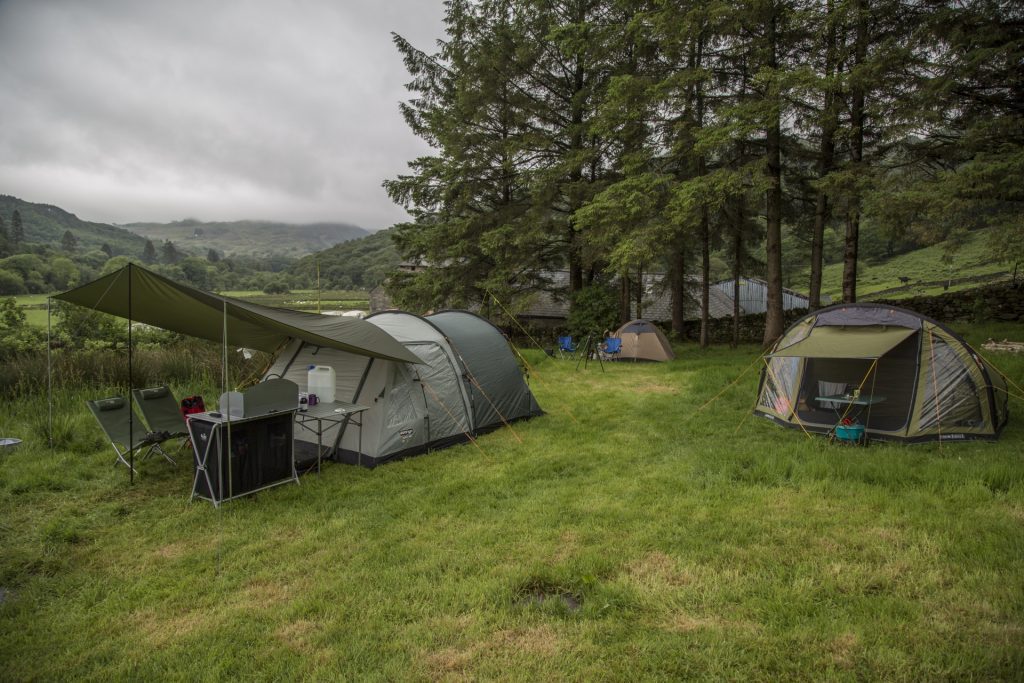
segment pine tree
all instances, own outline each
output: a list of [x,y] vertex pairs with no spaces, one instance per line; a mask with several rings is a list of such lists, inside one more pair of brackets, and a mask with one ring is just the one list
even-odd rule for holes
[[165,240],[161,249],[161,259],[163,263],[170,265],[177,263],[182,257],[171,240]]
[[25,240],[25,234],[20,213],[18,210],[14,210],[12,216],[11,223],[11,227],[9,235],[9,240],[13,248],[16,248],[22,244]]
[[113,250],[111,246],[107,243],[103,243],[99,249],[109,258],[113,257]]
[[70,253],[76,251],[78,244],[78,240],[70,230],[66,230],[62,237],[62,249],[66,252]]
[[211,263],[216,263],[220,261],[220,256],[218,252],[214,249],[210,248],[207,253],[207,260]]
[[154,264],[157,260],[157,253],[152,241],[147,239],[141,256],[143,263],[148,264]]

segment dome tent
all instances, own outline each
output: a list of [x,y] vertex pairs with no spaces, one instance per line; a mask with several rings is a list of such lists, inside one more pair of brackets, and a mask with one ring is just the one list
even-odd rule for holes
[[[327,365],[335,369],[335,394],[338,399],[371,407],[361,416],[362,428],[325,428],[322,438],[324,446],[332,445],[335,460],[371,466],[467,440],[471,436],[512,421],[543,414],[523,378],[507,341],[490,323],[468,312],[452,311],[425,318],[411,313],[392,311],[370,315],[365,321],[379,328],[419,359],[419,365],[365,359],[345,352],[295,341],[283,351],[264,377],[282,376],[304,388],[309,365]],[[317,438],[313,433],[296,430],[296,451],[307,456],[315,454]],[[490,401],[490,411],[478,405]]]
[[613,336],[622,340],[621,349],[617,356],[618,359],[625,360],[667,361],[676,358],[672,348],[665,334],[652,322],[640,318],[626,323],[615,332]]
[[842,304],[814,312],[792,325],[766,356],[755,413],[783,425],[828,434],[844,416],[864,425],[865,435],[870,439],[906,441],[996,439],[1008,420],[1008,399],[1005,379],[959,336],[941,324],[909,310],[881,304]]

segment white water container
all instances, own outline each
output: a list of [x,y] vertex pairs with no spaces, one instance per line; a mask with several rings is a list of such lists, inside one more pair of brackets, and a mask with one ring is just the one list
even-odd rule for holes
[[310,365],[308,370],[307,387],[308,394],[316,394],[318,401],[328,403],[335,402],[336,377],[334,368],[330,366],[314,365]]

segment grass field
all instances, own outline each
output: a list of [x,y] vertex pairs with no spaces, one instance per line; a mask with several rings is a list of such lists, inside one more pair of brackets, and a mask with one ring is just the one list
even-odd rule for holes
[[[243,299],[264,305],[299,310],[315,311],[317,306],[317,290],[295,290],[285,294],[278,294],[270,295],[255,291],[240,291],[223,292],[224,295]],[[368,292],[360,290],[325,290],[320,293],[320,303],[322,311],[337,310],[369,310]]]
[[[58,450],[51,454],[37,438],[45,410],[40,400],[0,405],[3,433],[27,442],[0,460],[0,655],[4,680],[122,679],[517,680],[1008,680],[1024,676],[1024,410],[1019,399],[1011,404],[1011,422],[999,442],[844,448],[748,416],[758,382],[754,371],[756,348],[699,350],[685,345],[671,364],[611,364],[580,369],[531,350],[533,390],[548,414],[462,445],[370,470],[328,464],[320,474],[217,508],[189,500],[191,468],[149,460],[131,487],[80,401],[98,389],[67,389],[58,395]],[[995,325],[966,329],[972,340],[1023,336],[1021,326]],[[1003,355],[992,358],[1018,386],[1024,385],[1024,359]]]

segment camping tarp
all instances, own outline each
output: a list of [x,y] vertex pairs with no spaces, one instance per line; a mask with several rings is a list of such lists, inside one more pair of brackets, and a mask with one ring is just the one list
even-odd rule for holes
[[344,350],[364,356],[414,363],[421,361],[400,343],[376,326],[359,319],[330,316],[274,308],[202,291],[173,281],[135,264],[130,264],[112,273],[52,298],[194,337],[271,352],[275,351],[291,338],[298,338],[311,344]]

